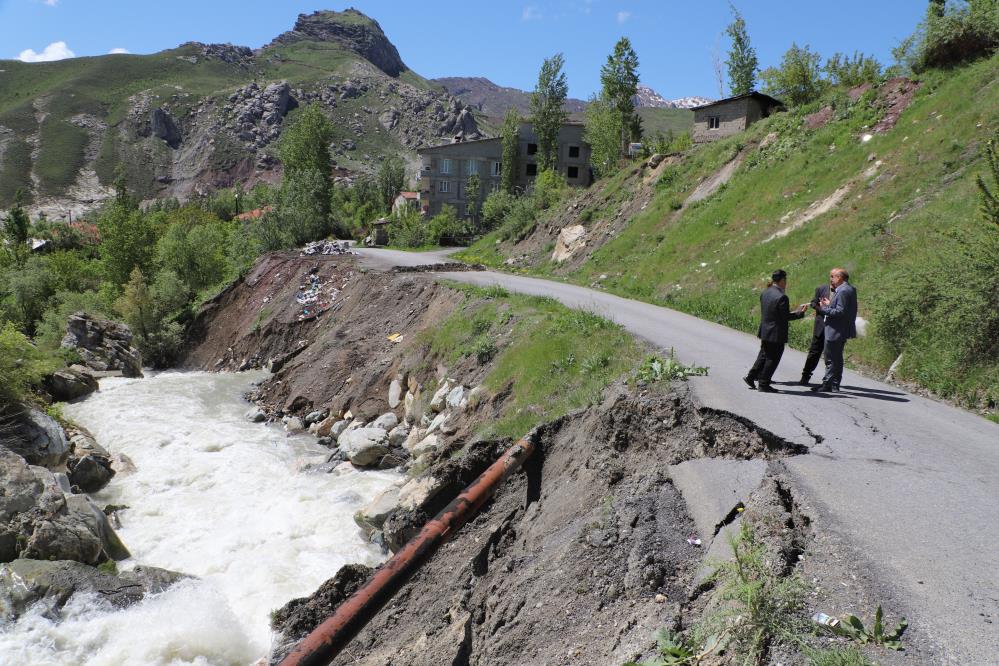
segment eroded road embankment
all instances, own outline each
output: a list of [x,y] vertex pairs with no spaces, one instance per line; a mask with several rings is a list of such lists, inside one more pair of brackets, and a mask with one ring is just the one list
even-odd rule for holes
[[[792,384],[804,360],[803,354],[788,349],[777,376],[782,395],[766,395],[746,390],[740,379],[755,356],[759,343],[751,336],[671,310],[568,284],[491,272],[444,273],[448,279],[556,298],[569,306],[590,309],[617,322],[637,336],[663,348],[674,348],[683,361],[711,367],[707,377],[690,380],[694,395],[702,406],[738,414],[785,440],[809,446],[810,453],[787,461],[788,472],[828,534],[834,535],[872,588],[872,594],[909,616],[914,632],[920,632],[945,663],[985,663],[999,652],[999,634],[992,629],[999,614],[999,581],[992,568],[993,553],[999,552],[999,520],[993,506],[999,494],[999,428],[985,419],[849,372],[844,375],[844,392],[838,395],[815,394]],[[367,265],[385,269],[399,262],[408,265],[441,261],[441,256],[423,257],[383,250],[361,250]]]

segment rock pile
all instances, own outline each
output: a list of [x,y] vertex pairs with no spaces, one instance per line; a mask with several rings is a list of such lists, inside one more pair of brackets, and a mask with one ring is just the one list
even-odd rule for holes
[[322,240],[308,243],[301,251],[300,256],[331,255],[340,255],[357,254],[350,250],[350,245],[346,242]]
[[119,373],[126,377],[142,377],[140,352],[132,346],[133,335],[127,325],[93,317],[85,312],[79,312],[70,316],[67,322],[67,332],[61,343],[62,348],[74,350],[79,354],[85,366],[99,373]]

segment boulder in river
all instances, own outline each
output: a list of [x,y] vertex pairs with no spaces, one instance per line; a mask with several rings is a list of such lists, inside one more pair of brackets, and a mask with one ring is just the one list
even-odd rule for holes
[[93,317],[85,312],[79,312],[70,316],[67,322],[67,331],[61,343],[62,347],[76,351],[88,368],[98,372],[119,372],[126,377],[142,377],[140,352],[132,345],[133,335],[128,326],[122,323]]
[[341,434],[337,441],[339,448],[354,465],[363,467],[377,464],[381,458],[389,452],[387,432],[381,428],[359,428],[352,430],[348,430]]
[[32,407],[25,408],[15,407],[16,411],[6,416],[5,431],[0,439],[0,444],[20,456],[30,464],[48,467],[59,467],[66,461],[70,450],[66,435],[59,423],[40,410]]
[[73,560],[89,564],[97,564],[112,559],[119,560],[129,557],[129,553],[115,533],[104,513],[85,495],[67,495],[58,477],[69,487],[64,475],[57,475],[43,468],[27,464],[23,458],[12,452],[0,448],[0,486],[4,491],[0,496],[0,562],[7,562],[19,558],[54,560]]
[[115,474],[112,458],[108,451],[99,445],[90,433],[79,427],[74,426],[66,428],[66,433],[69,439],[71,452],[66,464],[70,483],[78,492],[91,493],[97,492],[107,485]]
[[43,384],[46,391],[57,401],[71,401],[90,394],[98,389],[98,382],[91,373],[81,366],[72,366],[57,370],[43,380]]
[[145,594],[161,592],[174,583],[188,576],[160,568],[139,566],[127,572],[111,573],[79,562],[63,560],[52,561],[28,559],[18,559],[0,566],[0,620],[13,621],[35,602],[45,602],[47,616],[58,620],[58,612],[75,593],[95,592],[118,608],[123,608],[142,599]]

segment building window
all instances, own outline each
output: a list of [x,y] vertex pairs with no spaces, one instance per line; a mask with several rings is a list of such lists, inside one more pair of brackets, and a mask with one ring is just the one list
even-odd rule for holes
[[468,160],[468,175],[475,175],[479,173],[478,166],[478,161],[474,160]]
[[493,181],[490,186],[490,192],[496,192],[500,190],[500,183],[496,181]]
[[708,128],[713,130],[714,129],[720,129],[720,116],[708,116]]
[[501,176],[501,162],[495,161],[492,163],[492,167],[491,176]]
[[452,166],[452,160],[448,159],[441,159],[441,165],[440,172],[443,174],[450,174]]
[[567,178],[571,179],[575,179],[579,177],[579,168],[576,166],[568,166],[567,169]]
[[526,176],[535,176],[537,173],[537,165],[534,163],[527,163],[526,166]]
[[578,158],[580,155],[580,150],[579,146],[571,146],[570,144],[568,151],[568,156],[571,158]]
[[450,193],[450,181],[439,181],[438,189],[439,193]]
[[528,143],[527,148],[527,155],[535,155],[537,152],[538,148],[537,144],[533,143]]

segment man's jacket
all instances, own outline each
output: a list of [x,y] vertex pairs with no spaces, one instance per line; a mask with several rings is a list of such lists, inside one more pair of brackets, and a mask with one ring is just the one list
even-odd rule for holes
[[766,342],[779,343],[786,343],[788,339],[788,321],[795,319],[801,319],[805,313],[794,313],[790,311],[789,300],[785,293],[775,285],[771,285],[761,295],[761,321],[757,337]]
[[858,306],[856,289],[845,281],[836,289],[833,297],[828,307],[816,310],[824,316],[825,322],[824,334],[827,341],[835,341],[856,338],[856,321]]

